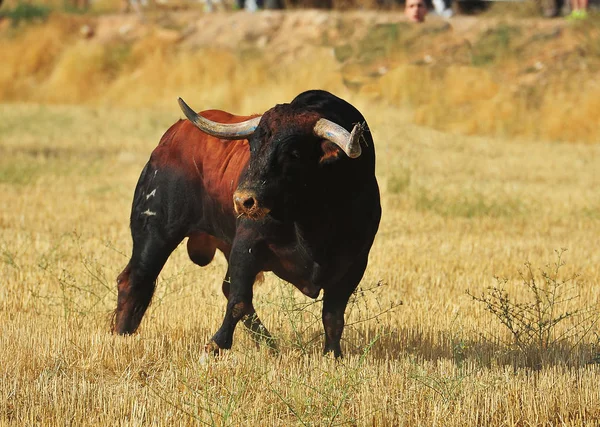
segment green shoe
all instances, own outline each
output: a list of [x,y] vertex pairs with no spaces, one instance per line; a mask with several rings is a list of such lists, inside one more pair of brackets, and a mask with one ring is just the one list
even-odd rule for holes
[[575,9],[577,10],[573,10],[570,14],[565,17],[569,21],[582,20],[587,18],[587,11],[584,9]]

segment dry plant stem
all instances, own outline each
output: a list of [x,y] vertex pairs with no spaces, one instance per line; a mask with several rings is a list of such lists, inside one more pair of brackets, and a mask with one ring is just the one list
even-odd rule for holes
[[[474,301],[481,303],[508,331],[512,337],[512,343],[519,353],[533,358],[538,368],[544,363],[551,363],[551,351],[569,340],[567,355],[580,343],[584,340],[599,319],[598,309],[580,300],[580,287],[577,273],[562,279],[560,270],[566,265],[562,258],[566,249],[556,250],[556,262],[540,271],[541,283],[536,279],[536,275],[531,263],[525,262],[525,270],[518,273],[527,292],[524,299],[517,300],[505,290],[508,280],[497,279],[499,285],[490,289],[479,297],[468,292]],[[564,320],[571,320],[571,324],[563,326]]]

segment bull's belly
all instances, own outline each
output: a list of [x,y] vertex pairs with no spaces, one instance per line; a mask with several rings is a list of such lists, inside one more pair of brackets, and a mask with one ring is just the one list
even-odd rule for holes
[[269,246],[272,256],[267,263],[268,270],[271,271],[280,278],[292,284],[305,295],[315,299],[318,297],[322,289],[327,290],[328,288],[337,286],[346,274],[353,260],[347,257],[335,257],[324,262],[319,262],[306,255],[306,250],[300,250],[295,246],[286,247],[271,245]]
[[290,282],[305,295],[311,298],[316,299],[319,295],[322,288],[319,286],[312,283],[308,281],[302,281],[301,283],[295,282]]
[[296,264],[292,265],[288,264],[286,269],[281,268],[281,265],[272,269],[273,273],[283,280],[292,284],[305,295],[314,299],[318,298],[320,292],[323,287],[316,281],[313,278],[315,272],[313,268],[304,268],[300,267]]

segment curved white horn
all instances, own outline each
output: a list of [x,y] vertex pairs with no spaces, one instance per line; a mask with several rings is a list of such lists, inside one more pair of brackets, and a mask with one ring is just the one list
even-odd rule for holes
[[242,139],[252,135],[259,123],[262,116],[260,116],[238,123],[220,123],[212,121],[198,114],[185,103],[181,97],[177,99],[181,109],[187,118],[189,120],[198,128],[209,135],[224,139]]
[[339,146],[349,158],[356,158],[360,156],[362,151],[360,145],[360,139],[365,128],[365,124],[358,123],[353,127],[352,132],[348,132],[345,128],[327,119],[322,118],[318,120],[313,129],[314,134],[317,136],[330,141]]

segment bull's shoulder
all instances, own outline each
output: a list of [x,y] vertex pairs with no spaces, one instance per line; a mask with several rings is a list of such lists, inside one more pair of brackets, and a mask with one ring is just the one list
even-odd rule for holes
[[[237,185],[241,171],[246,167],[249,156],[248,140],[224,140],[204,133],[188,120],[179,120],[170,127],[162,137],[159,144],[153,151],[151,157],[151,163],[158,168],[167,168],[174,171],[192,181],[200,180],[204,182],[204,188],[216,198],[223,197],[230,201],[230,194]],[[210,110],[200,113],[211,120],[225,122],[230,122],[243,120],[247,117],[236,116],[220,110]]]

